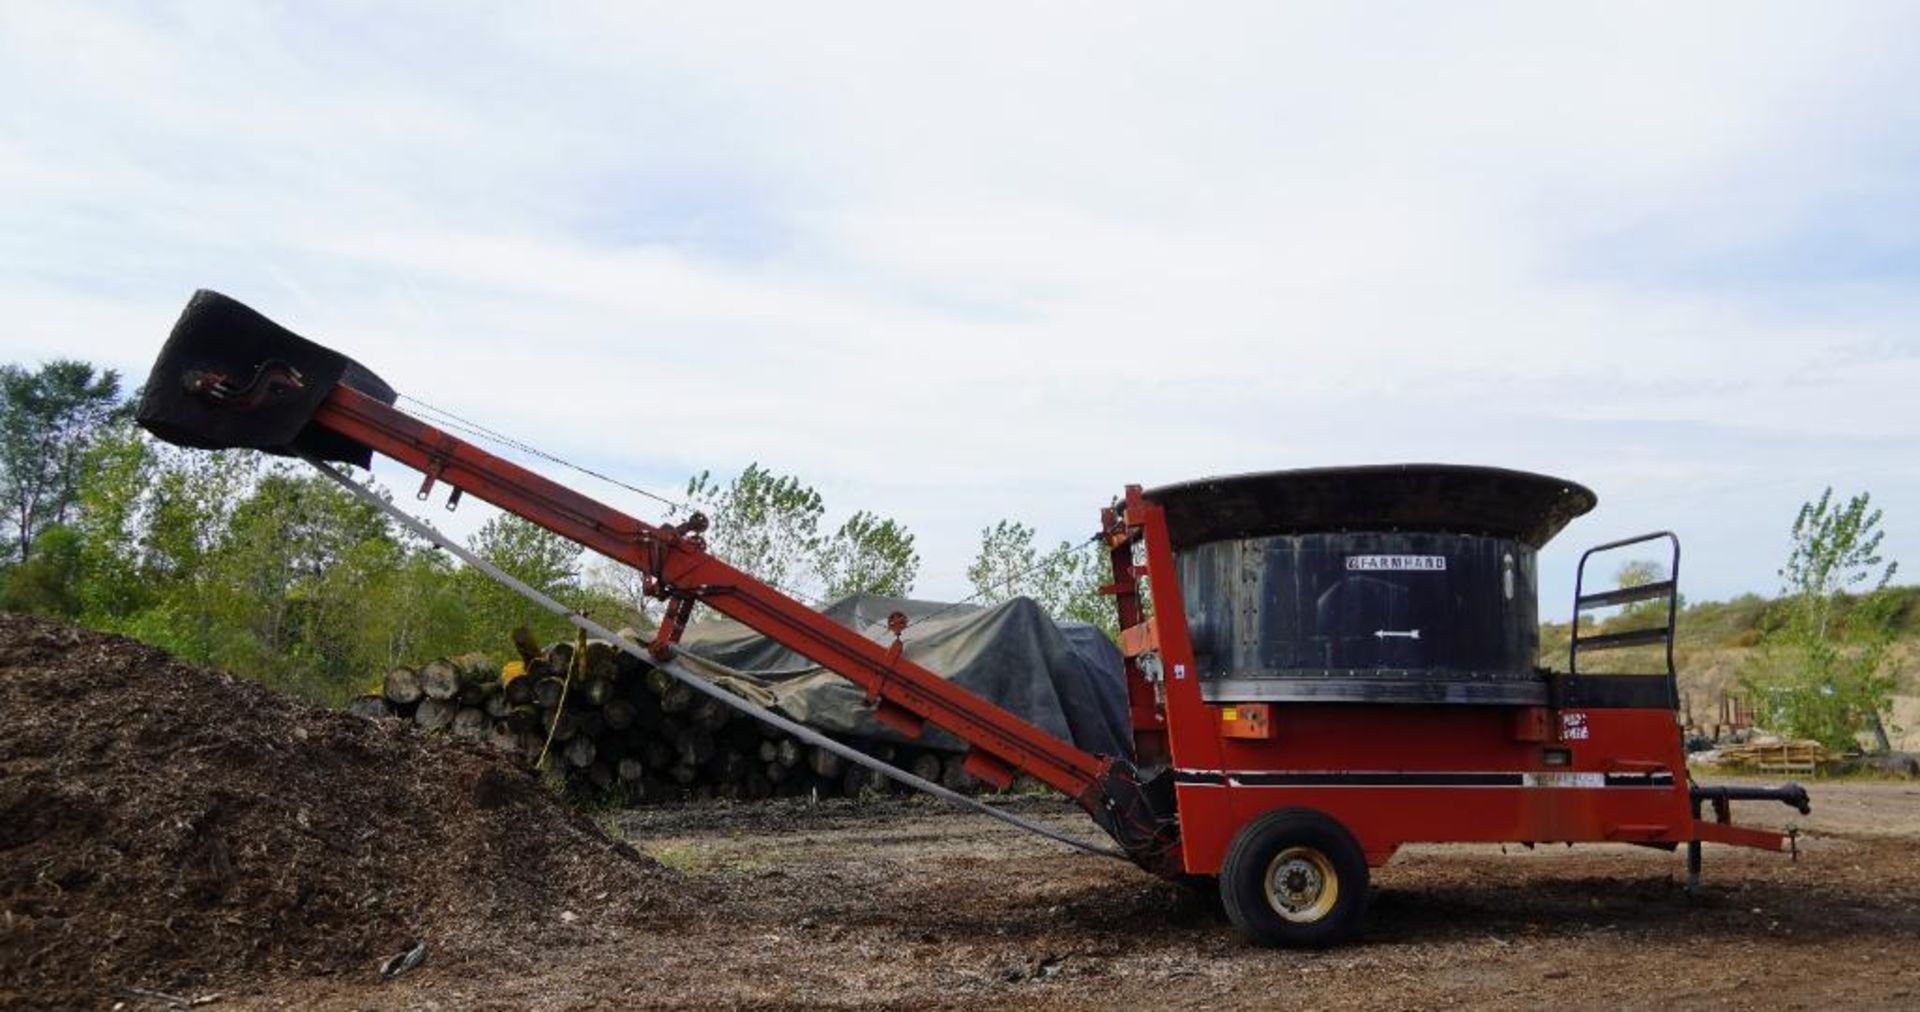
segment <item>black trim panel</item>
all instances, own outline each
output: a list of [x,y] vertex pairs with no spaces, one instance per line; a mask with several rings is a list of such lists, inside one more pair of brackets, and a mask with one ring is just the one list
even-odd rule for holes
[[1674,775],[1669,772],[1657,772],[1653,773],[1606,773],[1605,784],[1609,787],[1671,787],[1674,782]]
[[1552,677],[1551,691],[1555,708],[1614,709],[1674,709],[1669,680],[1662,674],[1611,674],[1577,675],[1556,672]]
[[1546,705],[1549,693],[1545,681],[1533,675],[1521,677],[1423,676],[1413,672],[1399,672],[1397,677],[1366,672],[1332,673],[1278,678],[1267,674],[1201,680],[1202,698],[1209,702],[1299,702],[1403,704]]

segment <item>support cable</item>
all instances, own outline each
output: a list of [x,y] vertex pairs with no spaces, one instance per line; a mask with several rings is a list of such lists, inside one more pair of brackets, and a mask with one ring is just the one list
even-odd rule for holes
[[[410,395],[402,393],[396,396],[422,409],[431,424],[453,430],[479,441],[491,443],[578,473],[657,501],[666,507],[670,517],[699,512],[693,504],[673,499],[572,461]],[[815,595],[756,575],[762,582],[791,597],[799,599],[818,610],[830,603]]]
[[[429,414],[431,421],[477,439],[494,443],[654,500],[666,506],[671,515],[694,512],[694,507],[569,460],[408,394],[398,394],[400,399],[410,402]],[[1100,540],[1101,534],[1097,533],[1082,541],[1062,546],[1020,570],[996,580],[973,593],[909,621],[908,627],[968,605],[992,592],[1050,567]],[[762,582],[817,607],[824,607],[829,601],[762,578]]]
[[436,421],[462,430],[469,434],[550,462],[657,501],[675,511],[692,511],[692,506],[568,460],[410,395],[398,394],[400,398],[412,403],[438,417]]

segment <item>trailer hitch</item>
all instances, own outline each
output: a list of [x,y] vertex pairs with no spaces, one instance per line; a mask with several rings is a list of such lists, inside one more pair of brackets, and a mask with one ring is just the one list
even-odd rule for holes
[[[1796,782],[1776,786],[1742,785],[1689,785],[1689,802],[1698,835],[1703,803],[1712,805],[1715,823],[1732,828],[1731,804],[1735,801],[1774,801],[1788,805],[1803,815],[1810,815],[1811,803],[1807,790]],[[1687,841],[1686,864],[1686,888],[1689,893],[1696,893],[1701,885],[1702,843],[1698,838]],[[1789,827],[1783,835],[1795,862],[1798,857],[1798,827]]]
[[1810,798],[1805,788],[1795,782],[1777,786],[1748,786],[1740,785],[1690,786],[1690,798],[1694,817],[1699,818],[1702,802],[1712,803],[1718,820],[1728,821],[1727,811],[1729,803],[1735,801],[1775,801],[1792,807],[1803,815],[1811,814]]

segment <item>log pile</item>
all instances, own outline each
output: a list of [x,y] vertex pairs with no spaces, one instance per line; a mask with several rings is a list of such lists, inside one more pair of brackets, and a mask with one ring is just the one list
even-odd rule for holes
[[[482,654],[466,654],[385,672],[377,690],[352,700],[350,711],[371,718],[410,720],[422,730],[487,743],[529,764],[556,771],[581,793],[639,804],[716,799],[755,800],[778,796],[848,796],[897,789],[894,783],[827,750],[803,742],[692,689],[604,641],[563,642],[542,648],[516,629],[517,658],[502,665]],[[859,750],[958,791],[980,791],[984,786],[963,769],[960,754],[870,740],[841,739]]]
[[1750,767],[1763,770],[1784,769],[1808,769],[1837,758],[1818,742],[1813,740],[1784,740],[1770,735],[1743,743],[1720,746],[1709,753],[1697,754],[1694,759],[1710,765],[1729,767]]

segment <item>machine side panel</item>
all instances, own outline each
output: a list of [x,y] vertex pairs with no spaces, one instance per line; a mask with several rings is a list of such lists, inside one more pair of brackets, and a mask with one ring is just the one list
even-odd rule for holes
[[1516,540],[1441,532],[1353,532],[1286,535],[1207,542],[1174,553],[1197,668],[1202,679],[1322,679],[1335,684],[1354,678],[1394,675],[1411,682],[1470,685],[1507,680],[1535,682],[1538,624],[1534,549]]
[[1224,740],[1222,769],[1179,769],[1176,790],[1183,830],[1183,860],[1189,873],[1215,874],[1234,833],[1249,820],[1275,808],[1304,807],[1324,812],[1347,826],[1376,865],[1410,842],[1684,842],[1694,836],[1684,764],[1671,710],[1568,710],[1547,713],[1546,730],[1509,707],[1400,707],[1369,705],[1274,704],[1270,741]]

